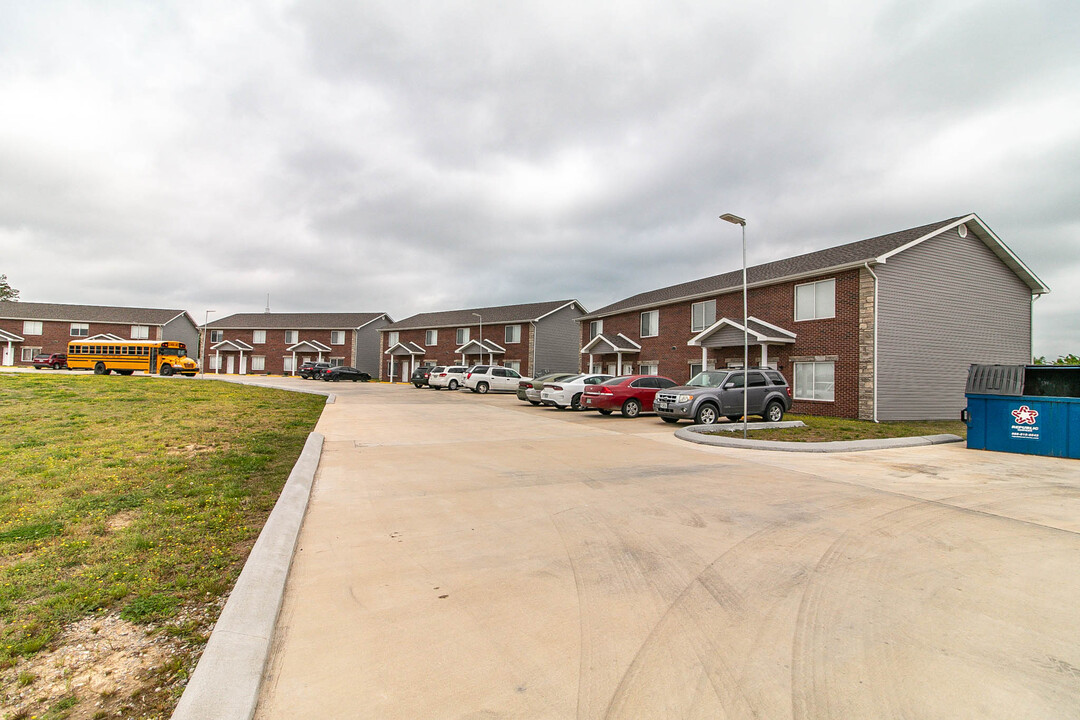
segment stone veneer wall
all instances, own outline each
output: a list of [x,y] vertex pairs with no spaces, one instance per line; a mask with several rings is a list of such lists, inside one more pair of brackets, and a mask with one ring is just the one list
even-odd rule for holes
[[859,315],[858,319],[859,329],[858,343],[859,347],[858,392],[858,418],[864,420],[873,420],[875,405],[875,288],[876,282],[873,275],[864,267],[859,273]]

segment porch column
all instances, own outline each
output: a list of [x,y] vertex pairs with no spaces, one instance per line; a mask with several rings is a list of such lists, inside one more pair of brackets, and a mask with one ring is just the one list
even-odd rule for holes
[[391,383],[395,382],[395,374],[394,359],[394,355],[391,353],[389,380]]
[[622,375],[622,356],[621,352],[617,352],[617,366],[615,375],[617,376]]
[[590,353],[589,356],[589,364],[587,370],[588,374],[593,372],[594,362],[594,357],[592,353]]
[[761,356],[760,367],[767,367],[768,363],[768,344],[762,343],[760,347],[761,349]]
[[242,375],[246,374],[245,369],[243,351],[241,348],[239,351],[239,360],[238,373]]
[[707,357],[708,351],[707,347],[703,345],[701,348],[702,352],[701,358],[702,372],[708,369],[707,364],[708,366]]
[[215,350],[215,374],[219,374],[221,366],[220,354],[220,350]]
[[296,354],[295,350],[292,354],[292,368],[289,375],[295,376],[296,372]]

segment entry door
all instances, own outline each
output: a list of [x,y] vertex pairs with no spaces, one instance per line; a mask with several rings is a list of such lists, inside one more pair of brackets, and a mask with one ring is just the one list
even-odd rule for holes
[[618,375],[617,368],[617,363],[608,363],[607,370],[606,374],[613,375],[613,376]]
[[14,363],[13,356],[14,358],[14,348],[9,344],[4,346],[3,351],[2,366],[12,366]]
[[235,356],[231,354],[226,356],[227,360],[227,365],[226,374],[233,374],[235,371]]
[[240,359],[239,375],[247,375],[247,368],[248,356],[241,356]]

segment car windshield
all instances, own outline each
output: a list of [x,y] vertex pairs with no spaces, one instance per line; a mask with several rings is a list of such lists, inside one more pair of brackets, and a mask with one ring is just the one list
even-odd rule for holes
[[728,373],[723,371],[705,371],[698,374],[687,383],[687,386],[694,387],[704,387],[715,388],[721,385]]

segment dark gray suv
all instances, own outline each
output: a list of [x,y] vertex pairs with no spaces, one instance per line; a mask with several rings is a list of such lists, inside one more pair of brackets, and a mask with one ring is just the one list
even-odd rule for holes
[[665,422],[674,423],[682,419],[691,419],[696,424],[704,425],[715,424],[722,416],[734,421],[741,419],[743,412],[744,373],[749,379],[747,402],[747,415],[760,415],[770,422],[779,422],[791,407],[792,402],[790,386],[778,371],[766,368],[749,370],[747,374],[741,369],[724,369],[703,371],[690,380],[687,385],[663,390],[655,395],[654,410]]

